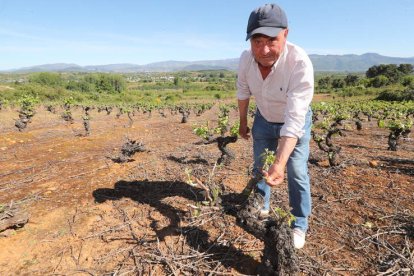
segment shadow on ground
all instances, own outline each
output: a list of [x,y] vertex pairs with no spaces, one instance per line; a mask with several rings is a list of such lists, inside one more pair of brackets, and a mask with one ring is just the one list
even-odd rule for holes
[[[200,195],[203,190],[189,186],[188,184],[178,181],[120,181],[116,182],[113,189],[107,188],[101,188],[94,191],[93,194],[96,202],[100,203],[128,198],[132,199],[138,203],[147,204],[156,209],[164,216],[169,218],[171,224],[161,229],[157,229],[155,220],[151,225],[152,229],[157,235],[158,239],[164,240],[166,236],[180,235],[181,234],[185,237],[187,244],[200,253],[207,253],[212,261],[218,261],[225,267],[229,269],[231,268],[240,273],[245,274],[255,273],[256,269],[260,263],[251,256],[238,249],[231,245],[224,245],[212,242],[208,232],[197,227],[179,227],[180,218],[184,217],[186,212],[163,202],[164,198],[178,196],[197,202],[205,199]],[[235,193],[231,193],[222,197],[223,212],[235,216],[237,213],[237,204],[243,201],[246,197]]]

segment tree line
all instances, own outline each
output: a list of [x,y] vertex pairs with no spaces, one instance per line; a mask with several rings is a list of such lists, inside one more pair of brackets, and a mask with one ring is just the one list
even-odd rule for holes
[[43,72],[39,73],[36,73],[29,76],[29,83],[36,83],[42,85],[53,87],[62,87],[66,89],[74,91],[87,92],[110,93],[120,93],[126,89],[126,82],[124,78],[120,75],[116,74],[112,74],[98,73],[87,74],[78,79],[72,79],[68,80],[64,79],[62,75],[57,73],[49,72]]
[[365,73],[365,78],[355,74],[349,74],[344,77],[325,76],[319,79],[317,83],[319,89],[338,89],[348,87],[354,87],[358,86],[379,88],[395,84],[399,84],[414,90],[413,64],[402,64],[398,65],[394,64],[381,64],[379,65],[375,65],[369,68]]

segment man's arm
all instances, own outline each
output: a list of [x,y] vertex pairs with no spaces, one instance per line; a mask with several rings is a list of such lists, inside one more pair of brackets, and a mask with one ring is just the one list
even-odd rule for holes
[[249,139],[250,138],[249,129],[247,125],[247,117],[248,113],[249,99],[244,99],[246,100],[238,100],[238,104],[240,120],[239,133],[240,136],[245,139]]
[[249,101],[251,94],[248,83],[246,77],[246,70],[248,69],[249,61],[251,58],[251,53],[248,51],[244,51],[241,55],[239,62],[238,72],[237,77],[237,94],[240,119],[239,134],[242,138],[247,139],[250,137],[249,133],[249,129],[247,125],[247,120]]
[[285,116],[284,124],[280,132],[280,136],[286,136],[299,138],[305,133],[304,127],[308,110],[311,103],[314,91],[314,82],[313,67],[308,57],[294,67],[295,68],[290,77],[290,83],[287,92],[287,98]]
[[266,178],[267,183],[271,186],[277,185],[283,182],[285,169],[288,160],[295,147],[298,140],[304,133],[304,127],[308,110],[314,93],[314,85],[313,66],[308,56],[304,54],[302,62],[297,64],[294,71],[291,76],[290,81],[292,85],[288,88],[285,122],[280,132],[281,137],[279,141],[275,161],[268,171],[263,173]]
[[270,186],[275,186],[282,183],[284,179],[284,174],[286,165],[288,160],[296,145],[298,139],[292,137],[282,136],[279,141],[278,144],[275,161],[271,166],[268,171],[264,171],[263,174],[266,179],[267,184]]

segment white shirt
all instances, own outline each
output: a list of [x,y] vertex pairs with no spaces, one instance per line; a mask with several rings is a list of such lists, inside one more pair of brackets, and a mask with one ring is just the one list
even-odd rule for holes
[[269,122],[284,123],[280,135],[289,137],[300,138],[304,133],[305,118],[314,93],[314,76],[312,64],[308,56],[303,49],[287,41],[285,48],[282,54],[273,66],[269,74],[264,81],[251,50],[245,50],[240,57],[237,84],[237,96],[239,100],[244,100],[249,99],[252,94],[255,98],[257,107],[264,118]]

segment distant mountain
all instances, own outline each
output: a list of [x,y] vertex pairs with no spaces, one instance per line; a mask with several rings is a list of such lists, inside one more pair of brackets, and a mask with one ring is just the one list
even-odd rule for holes
[[76,64],[60,63],[57,63],[53,64],[48,64],[40,65],[29,67],[25,67],[15,70],[9,70],[9,72],[16,72],[20,73],[20,72],[24,73],[29,72],[39,72],[60,71],[78,71],[82,70],[82,67]]
[[[35,72],[103,72],[124,73],[145,72],[161,72],[184,71],[213,70],[228,70],[233,71],[237,70],[238,64],[238,58],[231,59],[194,61],[168,61],[152,63],[144,65],[128,64],[91,65],[87,66],[80,66],[76,64],[59,63],[53,64],[48,64],[22,68],[14,70],[2,71],[5,72],[24,73]],[[310,55],[315,71],[348,72],[364,72],[373,65],[386,64],[399,64],[403,63],[414,64],[414,57],[410,58],[403,58],[383,56],[375,53],[367,53],[360,55],[351,54],[347,55],[318,55],[314,54]]]
[[[90,65],[82,67],[82,71],[89,72],[130,72],[128,71],[134,72],[136,69],[137,65],[133,64],[121,63],[123,64],[119,64],[99,65]],[[63,71],[67,71],[69,70],[65,70]]]
[[367,54],[357,55],[352,54],[346,55],[310,55],[310,59],[311,59],[315,69],[315,71],[327,71],[350,72],[365,72],[369,68],[375,65],[384,64],[414,64],[414,57],[410,58],[403,58],[383,56],[375,53],[365,53]]

